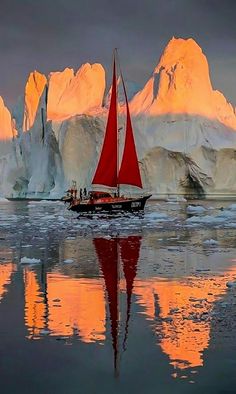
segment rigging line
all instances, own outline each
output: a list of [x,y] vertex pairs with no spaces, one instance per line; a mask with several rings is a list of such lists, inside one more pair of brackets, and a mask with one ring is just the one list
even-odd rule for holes
[[123,74],[122,71],[119,59],[118,50],[119,49],[115,48],[116,53],[116,57],[119,70],[121,79],[124,92],[126,103],[127,105],[128,101],[128,98],[124,82]]
[[[120,166],[119,159],[119,150],[120,144],[119,135],[120,129],[118,123],[118,119],[117,120],[117,178],[118,180],[119,172],[119,164]],[[120,66],[118,54],[118,48],[114,48],[114,60],[118,65],[119,70],[120,70]],[[116,96],[117,100],[116,102],[118,108],[118,91],[117,78],[118,70],[116,70]],[[118,196],[119,198],[120,190],[120,186],[117,182],[117,186]],[[118,114],[118,110],[117,113]],[[117,119],[118,117],[117,115]]]

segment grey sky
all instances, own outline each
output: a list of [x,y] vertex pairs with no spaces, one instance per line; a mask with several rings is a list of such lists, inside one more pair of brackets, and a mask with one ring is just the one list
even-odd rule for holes
[[8,105],[12,105],[16,100],[18,96],[23,94],[25,82],[30,71],[35,69],[47,74],[51,71],[60,70],[67,66],[77,68],[86,61],[102,63],[107,69],[110,65],[113,47],[119,47],[124,73],[126,78],[143,84],[150,75],[167,43],[172,36],[187,38],[192,37],[198,42],[207,56],[210,65],[213,87],[222,91],[227,98],[236,105],[236,0],[92,0],[0,0],[0,93]]

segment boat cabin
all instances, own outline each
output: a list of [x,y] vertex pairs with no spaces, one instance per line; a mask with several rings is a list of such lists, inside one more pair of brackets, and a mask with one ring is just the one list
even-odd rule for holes
[[95,200],[106,198],[112,198],[112,195],[110,193],[97,191],[90,191],[89,194],[89,198]]

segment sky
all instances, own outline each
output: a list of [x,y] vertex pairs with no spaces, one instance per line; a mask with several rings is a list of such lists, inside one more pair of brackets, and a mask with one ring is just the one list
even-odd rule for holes
[[172,37],[194,38],[202,48],[208,59],[213,87],[221,91],[229,101],[236,105],[236,0],[53,0],[0,0],[0,93],[9,107],[13,106],[19,96],[24,94],[24,87],[29,73],[35,69],[47,75],[52,71],[62,70],[66,67],[73,67],[76,71],[83,62],[101,62],[109,73],[113,48],[118,47],[125,78],[136,82],[142,86],[150,76],[159,59],[164,48]]

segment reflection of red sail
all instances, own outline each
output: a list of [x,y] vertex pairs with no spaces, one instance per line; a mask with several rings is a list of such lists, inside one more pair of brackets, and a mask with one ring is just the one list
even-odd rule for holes
[[102,238],[95,238],[94,242],[99,262],[101,267],[105,282],[106,289],[108,297],[109,307],[111,326],[111,331],[112,339],[114,354],[114,367],[116,372],[117,366],[118,344],[118,246],[117,239],[113,239],[109,240]]
[[118,346],[119,314],[118,304],[119,286],[119,248],[123,267],[124,275],[126,283],[127,301],[127,311],[124,342],[123,346],[124,350],[128,334],[128,327],[130,315],[133,285],[136,274],[141,242],[141,237],[133,236],[125,238],[116,238],[108,240],[104,238],[98,238],[94,239],[94,243],[101,268],[104,277],[106,289],[108,297],[111,326],[111,331],[114,354],[114,368],[117,373]]
[[130,236],[130,237],[119,239],[120,250],[123,267],[124,274],[126,282],[127,302],[127,313],[125,331],[125,336],[123,345],[124,349],[126,344],[128,333],[128,326],[130,317],[131,303],[133,285],[137,270],[137,265],[139,258],[140,249],[141,243],[141,237],[135,236]]

